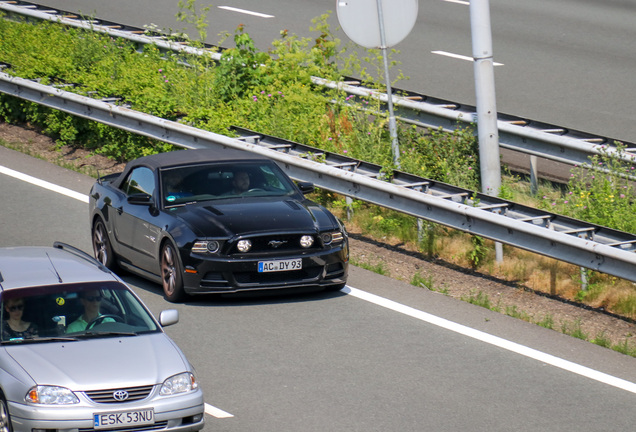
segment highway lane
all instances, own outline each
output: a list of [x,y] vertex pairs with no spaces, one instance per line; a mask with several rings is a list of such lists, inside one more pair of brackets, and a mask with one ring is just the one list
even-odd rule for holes
[[[636,67],[636,1],[578,0],[490,0],[495,61],[504,65],[495,67],[497,111],[613,138],[636,142],[632,104],[636,97],[636,87],[632,75]],[[397,87],[468,105],[476,105],[472,62],[440,53],[471,58],[472,52],[468,1],[459,0],[419,1],[418,20],[412,33],[396,47],[402,52],[394,57],[410,80],[398,83]],[[309,31],[311,19],[332,10],[331,24],[334,29],[338,27],[335,0],[229,0],[223,4],[212,6],[208,16],[207,42],[217,44],[221,31],[233,33],[238,24],[244,24],[261,49],[266,49],[283,28],[301,36],[316,36]],[[93,0],[41,0],[45,4],[139,27],[152,23],[163,29],[183,30],[188,25],[175,20],[179,2],[172,0],[112,0],[108,2]],[[226,6],[267,15],[263,17],[217,7]],[[342,32],[336,32],[343,41],[349,41]],[[231,39],[223,44],[231,46]]]
[[[169,305],[161,298],[159,286],[129,275],[123,275],[155,313],[174,306],[181,311],[181,323],[167,329],[196,367],[208,404],[232,415],[223,419],[209,415],[205,431],[402,431],[583,430],[630,429],[636,417],[633,413],[636,360],[570,337],[354,268],[349,285],[397,303],[367,301],[352,295],[319,292],[260,297],[197,298],[185,304]],[[0,246],[23,244],[50,244],[55,240],[66,241],[90,251],[86,203],[0,173]],[[93,180],[0,147],[1,165],[86,194]],[[595,370],[623,380],[618,387],[593,379]],[[554,366],[555,358],[570,361],[571,368]],[[538,359],[523,353],[530,348],[537,350]],[[490,335],[507,341],[495,346]],[[522,344],[518,350],[511,342]]]

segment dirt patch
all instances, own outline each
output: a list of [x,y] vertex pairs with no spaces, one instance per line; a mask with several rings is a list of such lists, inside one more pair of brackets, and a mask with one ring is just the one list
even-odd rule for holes
[[[458,267],[440,260],[430,260],[415,251],[374,241],[354,230],[351,234],[351,257],[354,262],[372,269],[379,262],[383,263],[382,268],[387,276],[407,282],[419,282],[423,289],[433,289],[455,298],[473,301],[482,305],[486,302],[501,312],[550,327],[557,331],[564,331],[569,334],[577,333],[586,336],[588,340],[599,338],[612,345],[624,344],[626,340],[633,346],[635,342],[636,326],[633,322],[601,311],[588,308],[560,299],[556,299],[499,279]],[[83,149],[57,145],[53,140],[33,129],[0,123],[0,144],[59,165],[95,176],[98,171],[101,175],[122,171],[125,165]],[[426,286],[427,281],[432,281],[432,286]]]

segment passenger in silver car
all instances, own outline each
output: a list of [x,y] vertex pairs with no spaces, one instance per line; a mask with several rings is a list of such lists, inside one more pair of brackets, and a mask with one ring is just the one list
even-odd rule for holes
[[9,318],[2,324],[2,339],[6,341],[13,339],[24,339],[38,336],[38,326],[34,323],[25,321],[22,319],[24,311],[25,305],[24,299],[20,298],[11,298],[4,302],[4,309]]

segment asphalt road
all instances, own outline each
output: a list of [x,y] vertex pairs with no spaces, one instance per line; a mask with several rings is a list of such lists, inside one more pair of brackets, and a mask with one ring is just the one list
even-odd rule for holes
[[[622,140],[636,142],[635,116],[632,106],[636,96],[636,84],[632,76],[636,67],[636,0],[490,0],[494,60],[503,65],[495,67],[497,106],[499,112]],[[419,2],[418,20],[411,34],[395,48],[401,51],[393,59],[400,60],[403,73],[411,79],[398,83],[397,87],[464,104],[475,105],[469,6],[465,0],[432,0]],[[219,33],[232,32],[242,23],[261,49],[267,49],[283,28],[302,36],[317,36],[309,31],[313,18],[332,10],[331,27],[337,29],[336,0],[230,0],[218,6],[199,0],[199,6],[211,6],[208,16],[207,43],[219,44]],[[139,27],[155,23],[160,29],[189,30],[195,36],[194,27],[175,20],[179,3],[174,0],[111,0],[107,2],[96,0],[42,0],[42,4]],[[349,39],[340,31],[339,36],[344,42]],[[221,45],[232,46],[230,39]],[[232,7],[243,11],[230,10],[221,7]],[[248,14],[244,11],[256,12],[261,15]]]
[[[181,323],[166,329],[188,356],[196,368],[209,408],[205,431],[321,431],[538,431],[584,431],[631,430],[636,419],[636,359],[579,340],[353,267],[348,287],[340,293],[310,292],[261,297],[198,298],[177,306],[164,302],[159,286],[129,275],[122,275],[156,314],[163,309],[176,307],[181,313]],[[90,252],[90,239],[86,198],[92,179],[0,147],[0,246],[25,245],[49,245],[55,240],[66,241]],[[37,185],[16,177],[16,171],[49,182]],[[75,191],[75,196],[57,188],[61,187]]]

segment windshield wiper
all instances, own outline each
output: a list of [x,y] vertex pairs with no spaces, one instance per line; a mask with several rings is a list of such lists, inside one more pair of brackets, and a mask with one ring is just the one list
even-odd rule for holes
[[74,335],[74,337],[81,338],[88,338],[108,336],[135,336],[139,335],[135,332],[127,332],[107,331],[88,331],[81,334]]
[[2,340],[2,344],[13,344],[28,343],[51,342],[63,342],[78,341],[77,337],[72,336],[68,337],[61,336],[45,337],[36,337],[30,336],[26,338],[15,338],[3,341]]

